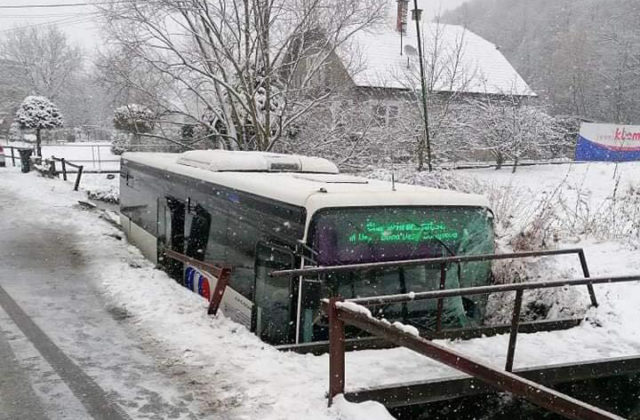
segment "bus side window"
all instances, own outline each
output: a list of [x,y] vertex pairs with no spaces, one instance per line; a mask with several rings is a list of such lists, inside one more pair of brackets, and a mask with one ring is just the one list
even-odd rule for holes
[[263,242],[258,242],[256,249],[255,272],[254,328],[257,335],[263,340],[272,344],[280,344],[292,342],[294,338],[294,331],[292,317],[292,300],[293,292],[291,286],[291,279],[287,277],[271,277],[267,274],[272,271],[294,268],[294,254],[286,249]]
[[185,254],[190,257],[203,261],[209,236],[211,221],[211,216],[201,205],[196,205],[194,210],[195,214],[192,217],[190,225],[190,232],[187,243]]

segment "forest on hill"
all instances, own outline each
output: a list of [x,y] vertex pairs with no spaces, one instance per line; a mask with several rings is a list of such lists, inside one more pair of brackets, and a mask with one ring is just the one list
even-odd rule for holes
[[443,22],[465,25],[472,31],[494,43],[511,62],[524,78],[543,100],[548,102],[555,114],[576,116],[603,122],[640,124],[640,9],[640,2],[633,0],[472,0],[442,17]]

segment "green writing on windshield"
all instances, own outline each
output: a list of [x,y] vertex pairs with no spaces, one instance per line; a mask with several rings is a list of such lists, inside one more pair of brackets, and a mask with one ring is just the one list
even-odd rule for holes
[[372,221],[367,221],[364,227],[361,231],[348,233],[348,241],[353,244],[366,243],[377,243],[381,242],[392,243],[418,243],[436,239],[441,241],[454,240],[458,238],[459,233],[441,222],[431,221],[426,221],[420,224],[408,222],[398,222],[380,223]]

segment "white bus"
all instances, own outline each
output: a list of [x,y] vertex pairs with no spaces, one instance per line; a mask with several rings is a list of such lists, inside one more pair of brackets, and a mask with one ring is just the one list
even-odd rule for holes
[[[333,274],[320,278],[271,278],[267,272],[283,269],[473,254],[494,253],[492,214],[483,196],[368,179],[340,174],[336,166],[325,159],[272,153],[205,150],[173,154],[151,153],[125,153],[122,159],[120,198],[121,221],[129,241],[181,283],[208,298],[215,279],[191,266],[163,258],[165,248],[205,262],[231,266],[233,271],[221,307],[224,314],[247,326],[265,341],[274,344],[306,343],[326,339],[328,335],[326,322],[320,310],[320,298],[339,295],[346,298],[438,289],[440,282],[440,267],[423,266]],[[396,320],[424,329],[433,328],[435,303],[421,301],[377,308],[376,316],[392,321]],[[463,327],[482,322],[486,298],[448,298],[445,303],[445,325]],[[446,273],[446,288],[486,285],[491,281],[490,262],[473,262],[449,266]]]

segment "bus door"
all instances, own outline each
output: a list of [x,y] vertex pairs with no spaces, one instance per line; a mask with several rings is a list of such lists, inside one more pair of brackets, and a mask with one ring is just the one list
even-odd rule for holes
[[294,292],[292,286],[292,279],[285,277],[271,277],[267,274],[272,271],[290,269],[294,267],[295,259],[293,253],[288,249],[265,242],[259,241],[256,246],[253,331],[264,341],[275,345],[293,342],[295,333],[293,311],[293,300]]
[[180,253],[184,253],[185,232],[185,219],[186,203],[175,198],[171,197],[167,197],[163,200],[161,199],[158,206],[158,247],[159,261],[163,261],[163,265],[168,274],[173,278],[181,282],[183,278],[183,264],[177,261],[163,257],[164,250],[169,249]]
[[189,236],[186,238],[185,253],[188,256],[204,262],[205,253],[209,237],[211,222],[211,215],[205,208],[198,204],[197,204],[187,212],[187,221],[185,229],[189,231]]
[[322,293],[322,281],[319,277],[314,279],[305,278],[300,280],[299,289],[300,287],[299,298],[300,308],[298,309],[297,320],[298,330],[296,339],[296,343],[306,343],[318,340],[316,330],[318,321],[324,316],[320,305],[320,301]]

